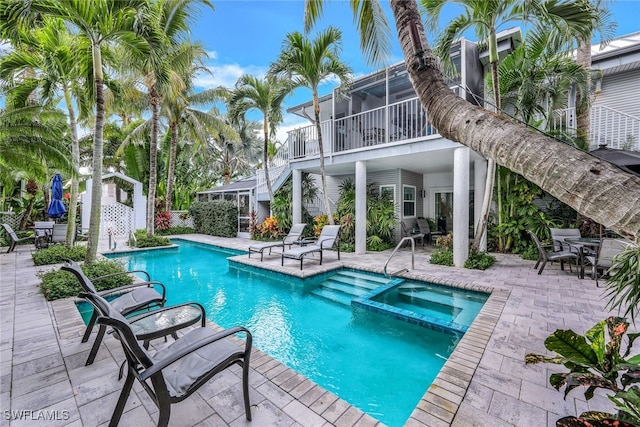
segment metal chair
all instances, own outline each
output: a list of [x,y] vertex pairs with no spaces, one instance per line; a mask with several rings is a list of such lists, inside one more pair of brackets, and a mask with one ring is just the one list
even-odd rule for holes
[[[599,287],[599,278],[610,275],[615,272],[613,270],[615,257],[626,249],[631,243],[630,241],[618,238],[603,238],[595,256],[587,256],[586,258],[592,265],[592,278],[596,280],[596,286]],[[600,269],[602,274],[597,274]]]
[[[251,333],[245,327],[234,327],[220,332],[216,332],[206,327],[200,327],[191,330],[174,342],[154,354],[150,354],[139,342],[128,321],[102,297],[94,293],[87,293],[82,296],[87,299],[98,313],[97,323],[102,327],[112,327],[122,346],[127,360],[127,376],[109,424],[110,427],[117,427],[135,380],[139,382],[159,409],[157,426],[168,426],[172,404],[183,401],[205,384],[214,376],[235,364],[242,366],[242,383],[246,420],[251,421],[249,393],[249,366],[252,343]],[[239,333],[246,335],[244,348],[240,347],[226,338]]]
[[35,239],[35,236],[29,236],[21,238],[18,237],[15,232],[9,224],[3,223],[2,226],[10,239],[10,244],[7,253],[12,252],[15,248],[17,244],[26,241]]
[[[538,274],[541,274],[545,267],[548,261],[560,261],[561,269],[564,270],[564,262],[569,260],[570,271],[571,269],[571,265],[570,261],[575,261],[577,266],[579,258],[579,254],[569,251],[549,251],[546,249],[553,249],[553,245],[543,245],[535,234],[531,230],[527,230],[538,250],[539,256],[534,268],[536,268],[540,265],[538,272]],[[581,270],[577,267],[578,276]]]
[[[147,281],[132,284],[104,291],[98,292],[92,282],[83,272],[77,262],[67,259],[61,269],[72,273],[77,278],[80,285],[85,293],[95,294],[104,297],[109,297],[114,296],[110,303],[112,307],[124,316],[140,310],[164,306],[166,290],[163,284],[160,282],[150,280],[150,276],[146,271],[138,270],[129,271],[102,276],[93,279],[94,282],[109,277],[125,274],[144,273],[147,277]],[[85,365],[92,365],[107,328],[100,326],[95,340]],[[98,313],[94,310],[86,329],[81,342],[86,342],[90,337],[93,327],[96,323]],[[155,288],[155,286],[161,287],[162,293],[159,293]]]
[[[421,232],[415,233],[409,233],[409,232],[404,221],[400,221],[401,229],[402,233],[402,237],[410,237],[414,239],[414,241],[418,240],[421,242],[422,246],[424,246],[425,234]],[[430,234],[428,238],[430,241]]]

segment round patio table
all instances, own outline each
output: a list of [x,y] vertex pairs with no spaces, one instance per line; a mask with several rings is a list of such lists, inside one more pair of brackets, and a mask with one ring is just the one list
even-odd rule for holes
[[174,339],[178,339],[176,331],[195,324],[200,321],[203,328],[205,325],[205,311],[202,305],[192,302],[173,306],[166,307],[146,313],[140,315],[129,319],[131,327],[137,339],[143,341],[144,348],[148,348],[150,340],[171,335]]

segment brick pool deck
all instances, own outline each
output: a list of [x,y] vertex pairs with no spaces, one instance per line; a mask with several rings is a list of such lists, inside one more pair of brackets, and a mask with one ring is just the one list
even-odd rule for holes
[[[429,265],[429,246],[417,248],[415,269],[402,275],[465,288],[492,291],[490,299],[407,421],[407,426],[554,426],[558,418],[591,410],[612,411],[612,405],[601,392],[587,402],[580,390],[574,390],[566,399],[548,384],[548,375],[562,369],[547,365],[524,366],[524,355],[530,352],[545,353],[544,340],[555,329],[572,329],[581,333],[608,315],[602,290],[590,279],[577,279],[575,272],[561,271],[558,264],[548,265],[542,275],[537,275],[532,262],[508,255],[496,255],[498,262],[486,272]],[[91,343],[80,343],[84,326],[72,298],[48,303],[39,292],[37,272],[57,266],[34,267],[31,256],[34,246],[19,246],[14,252],[0,256],[0,426],[107,426],[122,385],[117,379],[118,365],[124,358],[119,344],[111,335],[106,338],[93,365],[84,367]],[[178,426],[373,426],[382,424],[254,348],[251,362],[250,389],[253,421],[249,424],[244,417],[238,368],[233,368],[217,376],[184,402],[172,406],[171,425]],[[326,255],[322,267],[314,260],[305,261],[305,268],[300,273],[298,261],[285,260],[285,267],[280,267],[280,256],[276,252],[261,263],[258,257],[237,256],[235,261],[300,276],[306,276],[344,266],[380,272],[390,251],[363,255],[343,254],[340,262],[332,252]],[[120,426],[154,426],[158,411],[137,383],[127,403]],[[184,238],[245,251],[251,241],[192,235]],[[391,261],[389,272],[410,266],[410,252],[404,249]],[[155,345],[164,345],[161,339]]]

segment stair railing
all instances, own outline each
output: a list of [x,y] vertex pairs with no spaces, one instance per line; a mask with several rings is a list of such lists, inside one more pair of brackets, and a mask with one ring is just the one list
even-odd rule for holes
[[[395,254],[398,250],[405,242],[410,241],[411,243],[411,269],[414,270],[415,246],[415,241],[413,237],[408,236],[403,238],[402,238],[393,251],[385,263],[383,270],[385,277],[389,278],[391,276],[387,272],[387,268],[390,261]],[[398,272],[394,273],[397,274]]]

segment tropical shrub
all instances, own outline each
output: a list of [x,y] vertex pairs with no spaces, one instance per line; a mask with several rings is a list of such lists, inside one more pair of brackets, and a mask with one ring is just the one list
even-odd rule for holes
[[435,240],[435,248],[431,255],[430,259],[430,263],[439,265],[452,266],[454,265],[453,260],[453,236],[451,232],[445,236],[439,237]]
[[612,310],[616,309],[619,310],[625,309],[624,316],[630,316],[635,325],[635,317],[640,307],[640,245],[630,245],[621,253],[614,258],[612,266],[610,270],[612,273],[606,283],[607,291],[606,295],[609,299],[607,307]]
[[198,233],[224,237],[236,237],[237,233],[238,215],[238,209],[232,202],[224,200],[213,200],[215,201],[195,202],[191,204],[189,211],[193,217],[195,229]]
[[559,419],[555,424],[560,427],[579,426],[625,426],[640,425],[640,389],[636,384],[640,382],[640,354],[626,359],[635,340],[640,334],[627,334],[627,347],[622,355],[621,351],[622,343],[629,325],[624,318],[610,317],[597,323],[582,336],[571,330],[557,330],[545,340],[545,346],[548,350],[556,352],[556,356],[529,354],[525,356],[525,364],[551,363],[565,366],[570,371],[552,373],[549,379],[551,385],[559,391],[564,387],[564,396],[579,387],[587,387],[583,395],[588,400],[593,397],[596,389],[601,388],[615,393],[608,396],[618,410],[616,414],[591,411],[582,413],[579,417],[570,416]]
[[259,234],[261,240],[277,240],[282,238],[283,232],[279,225],[278,219],[274,216],[266,217],[263,223],[256,225],[256,234]]
[[470,269],[474,269],[485,270],[490,267],[495,263],[496,259],[494,256],[490,255],[486,252],[470,252],[468,259],[464,262],[464,267]]
[[82,245],[74,245],[73,247],[69,248],[61,244],[54,245],[36,251],[32,253],[33,262],[36,266],[53,264],[62,263],[65,258],[77,261],[81,261],[85,259],[86,255],[86,246]]
[[[40,289],[43,294],[48,301],[64,298],[77,296],[82,290],[76,277],[72,273],[57,269],[37,273],[42,281]],[[101,260],[88,265],[81,265],[81,268],[89,279],[93,279],[97,277],[126,271],[120,263],[109,260]],[[98,291],[111,289],[133,283],[133,276],[125,274],[122,274],[101,280],[94,281],[94,285]]]
[[159,247],[163,246],[167,246],[171,244],[168,238],[156,235],[148,235],[146,231],[142,229],[140,230],[136,230],[135,235],[135,240],[129,240],[129,246],[133,247],[134,245],[139,248]]
[[161,230],[156,230],[156,235],[164,236],[168,235],[187,234],[192,234],[196,232],[194,228],[185,226],[178,226],[176,227],[171,227],[167,229]]
[[[367,251],[381,251],[394,246],[394,232],[397,222],[394,202],[380,195],[377,190],[375,182],[367,186],[367,222],[366,226],[367,238]],[[342,249],[346,251],[352,250],[355,246],[355,185],[351,179],[347,179],[340,184],[340,194],[337,205],[337,214],[340,219]]]
[[158,212],[155,218],[155,229],[158,230],[166,230],[170,228],[171,224],[171,213],[169,212]]
[[[292,179],[290,176],[287,181],[274,193],[274,202],[272,206],[272,210],[273,216],[277,218],[279,225],[282,230],[288,230],[292,227],[293,207],[293,186]],[[309,173],[302,173],[302,199],[303,203],[311,203],[316,197],[317,193],[317,189],[313,180]],[[306,224],[312,224],[313,218],[303,204],[302,211],[302,222]],[[303,233],[303,237],[307,237],[311,236],[311,227],[306,227]]]

